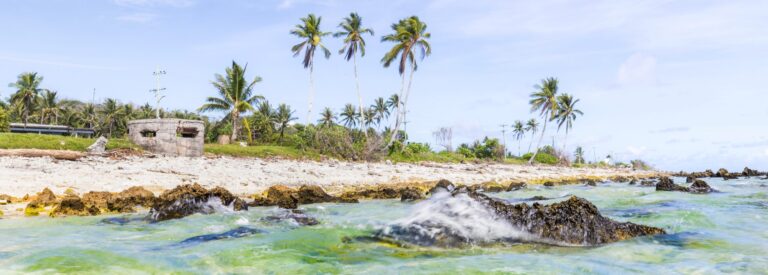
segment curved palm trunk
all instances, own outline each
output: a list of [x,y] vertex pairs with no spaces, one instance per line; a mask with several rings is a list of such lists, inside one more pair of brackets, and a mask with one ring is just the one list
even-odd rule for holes
[[[391,129],[391,134],[390,140],[387,145],[386,147],[390,147],[394,142],[398,133],[399,125],[400,127],[401,106],[400,102],[396,102],[395,120],[394,125]],[[405,89],[405,74],[401,74],[402,78],[400,96],[397,101],[401,101],[402,96]]]
[[565,134],[564,142],[563,147],[563,153],[565,158],[567,159],[568,154],[567,151],[567,147],[568,133],[568,129],[566,129]]
[[532,132],[531,140],[530,140],[528,149],[527,153],[530,153],[531,151],[532,144],[535,138],[535,132]]
[[359,102],[359,111],[361,115],[361,129],[362,129],[364,133],[366,138],[368,137],[367,132],[366,126],[365,125],[366,119],[366,115],[364,111],[363,110],[363,102],[360,90],[359,78],[358,77],[356,58],[356,55],[353,55],[353,59],[354,73],[356,85],[356,89]]
[[311,115],[313,107],[314,95],[315,91],[313,73],[313,65],[310,65],[309,71],[310,83],[310,90],[308,104],[307,125],[309,125],[311,121]]
[[536,149],[531,157],[529,161],[529,164],[532,164],[539,150],[541,143],[543,139],[547,124],[548,119],[545,119],[544,122],[539,141],[538,141]]

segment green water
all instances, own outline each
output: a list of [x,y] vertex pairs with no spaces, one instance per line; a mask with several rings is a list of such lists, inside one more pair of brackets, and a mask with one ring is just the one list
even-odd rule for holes
[[[545,274],[586,273],[618,274],[631,273],[680,273],[713,274],[720,273],[753,274],[768,273],[768,180],[747,179],[733,180],[705,179],[722,193],[700,195],[672,192],[656,192],[654,188],[630,186],[625,183],[613,183],[593,187],[579,186],[541,187],[490,195],[513,200],[539,195],[547,197],[582,196],[597,205],[603,214],[617,220],[635,222],[664,228],[671,234],[664,237],[647,237],[596,247],[561,247],[537,244],[513,244],[457,249],[402,247],[372,242],[343,241],[344,237],[365,236],[395,220],[407,217],[417,205],[394,200],[366,201],[359,204],[328,204],[308,205],[300,208],[322,222],[319,226],[301,227],[289,221],[271,222],[262,218],[281,212],[274,208],[253,208],[246,212],[191,216],[184,219],[152,224],[136,221],[122,225],[99,222],[106,217],[36,218],[0,219],[0,273],[76,273],[80,274],[163,273],[231,273],[282,274],[355,273],[381,274],[404,273],[505,273]],[[178,245],[183,240],[196,236],[227,231],[240,226],[256,228],[264,232],[240,238],[185,245]]]

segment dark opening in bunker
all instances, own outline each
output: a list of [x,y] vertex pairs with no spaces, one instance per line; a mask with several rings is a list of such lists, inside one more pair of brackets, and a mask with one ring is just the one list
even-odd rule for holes
[[191,127],[178,127],[177,130],[178,135],[184,138],[194,138],[198,135],[198,131],[197,128]]
[[141,130],[141,136],[144,137],[156,137],[156,131],[147,130],[143,130],[142,132]]

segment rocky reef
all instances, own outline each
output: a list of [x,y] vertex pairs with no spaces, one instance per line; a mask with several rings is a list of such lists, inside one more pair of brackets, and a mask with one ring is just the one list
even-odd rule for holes
[[239,211],[248,209],[247,204],[241,199],[232,194],[224,188],[218,187],[208,190],[197,184],[188,184],[178,186],[174,189],[163,192],[155,201],[148,216],[149,220],[154,222],[182,218],[196,213],[207,214],[224,211]]
[[322,187],[315,185],[302,185],[298,190],[282,185],[274,185],[269,188],[262,194],[254,197],[254,201],[248,204],[251,206],[276,206],[287,209],[296,209],[301,204],[307,204],[333,202],[342,203],[358,203],[357,199],[351,198],[330,196]]
[[493,198],[465,187],[459,187],[449,193],[445,187],[440,187],[441,191],[436,192],[431,198],[416,205],[412,215],[394,222],[376,233],[374,237],[387,241],[394,241],[423,246],[457,247],[469,245],[479,245],[502,242],[508,243],[523,242],[537,242],[561,245],[591,246],[620,241],[640,236],[665,234],[664,229],[626,222],[617,222],[601,215],[597,208],[587,200],[575,196],[561,202],[549,204],[534,203],[530,205],[525,203],[513,204],[501,199]]
[[656,185],[656,191],[672,191],[687,192],[699,194],[709,193],[717,191],[708,185],[705,181],[697,179],[694,180],[690,187],[681,186],[674,183],[673,180],[667,177],[661,177]]

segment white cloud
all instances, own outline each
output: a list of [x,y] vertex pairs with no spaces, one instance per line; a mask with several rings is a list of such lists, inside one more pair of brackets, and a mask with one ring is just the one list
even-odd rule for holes
[[194,0],[114,0],[115,4],[123,6],[163,6],[182,7],[186,7],[194,5]]
[[652,56],[640,53],[635,53],[622,63],[618,71],[618,83],[623,84],[635,85],[640,84],[640,85],[644,84],[651,85],[656,82],[656,70],[657,60]]
[[154,20],[157,16],[156,14],[148,13],[134,13],[132,14],[128,14],[116,17],[117,20],[129,22],[142,23],[146,23]]

